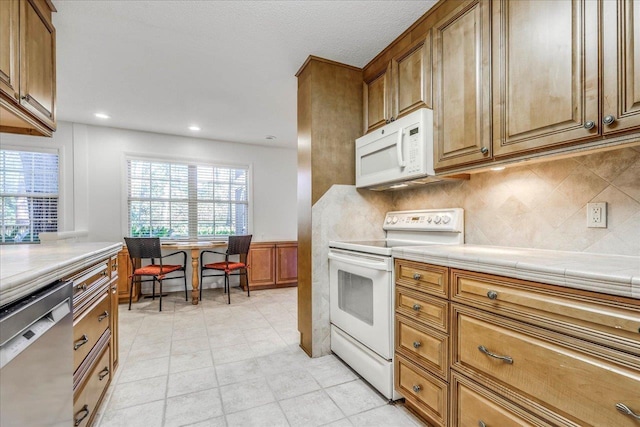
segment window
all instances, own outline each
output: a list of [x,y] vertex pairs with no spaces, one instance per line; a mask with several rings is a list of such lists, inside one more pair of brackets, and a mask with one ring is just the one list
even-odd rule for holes
[[40,232],[58,231],[59,162],[58,154],[47,152],[34,152],[6,150],[2,149],[0,153],[0,193],[2,216],[2,234],[1,243],[32,243],[40,241],[38,236]]
[[128,200],[129,234],[134,237],[195,238],[248,234],[248,167],[236,167],[141,160],[130,159],[128,163]]

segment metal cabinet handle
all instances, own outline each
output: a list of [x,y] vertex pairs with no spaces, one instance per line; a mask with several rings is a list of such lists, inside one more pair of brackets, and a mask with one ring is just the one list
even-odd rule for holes
[[481,427],[486,427],[486,424],[481,420],[478,421],[478,426]]
[[396,119],[392,116],[390,119],[390,122],[394,122],[395,120]]
[[117,293],[117,286],[113,286],[112,289],[112,293],[115,294]]
[[99,317],[98,315],[98,322],[100,322],[106,318],[110,317],[109,316],[109,312],[105,310]]
[[481,344],[478,348],[481,352],[493,358],[495,358],[503,361],[508,364],[513,364],[513,360],[511,357],[507,356],[502,356],[495,354],[491,352],[485,347]]
[[421,346],[421,342],[416,341],[414,343],[413,341],[413,346],[416,350],[417,349]]
[[416,273],[413,274],[413,279],[416,280],[420,280],[422,276],[420,275],[422,274]]
[[389,124],[390,122],[389,118],[388,120],[387,118],[385,121],[386,124]]
[[76,289],[79,290],[85,291],[87,288],[87,287],[86,283],[82,283],[84,284],[78,285],[77,284]]
[[595,122],[593,121],[586,121],[583,126],[585,129],[589,130],[595,127]]
[[481,153],[485,155],[488,154],[489,150],[487,147],[482,147],[480,150]]
[[622,403],[616,403],[616,408],[619,412],[623,414],[628,415],[638,420],[640,420],[640,415],[637,414],[632,411],[629,407]]
[[421,305],[416,303],[412,306],[412,309],[415,311],[419,311],[421,309]]
[[74,351],[81,347],[81,346],[85,344],[89,341],[87,335],[85,334],[83,334],[81,338],[77,341],[74,344]]
[[412,388],[415,393],[417,393],[421,390],[421,386],[419,385],[414,385]]
[[487,297],[492,300],[496,300],[498,296],[498,293],[495,291],[491,290],[487,292]]
[[109,369],[110,368],[106,367],[101,371],[99,372],[98,377],[101,382],[109,373]]
[[608,115],[603,118],[603,124],[608,125],[610,125],[615,122],[615,117],[611,115]]
[[74,426],[76,427],[80,425],[84,419],[88,416],[90,412],[88,408],[88,405],[85,404],[81,409],[81,410],[76,413],[76,416],[82,414],[79,418],[75,418],[74,421]]

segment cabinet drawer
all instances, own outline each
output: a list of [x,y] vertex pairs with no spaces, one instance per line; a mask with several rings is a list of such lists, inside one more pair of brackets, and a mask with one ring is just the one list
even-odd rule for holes
[[396,279],[397,284],[403,286],[419,291],[445,298],[448,298],[448,268],[405,260],[397,259],[395,263]]
[[110,346],[107,344],[101,352],[98,358],[81,384],[76,390],[76,394],[74,398],[74,426],[83,427],[89,425],[89,421],[93,420],[100,400],[103,394],[110,382],[111,376],[109,365]]
[[447,425],[448,386],[445,382],[430,374],[413,363],[408,359],[397,355],[394,362],[395,368],[395,386],[397,391],[405,398],[406,402],[430,423],[439,426],[443,426]]
[[473,306],[547,328],[640,355],[640,301],[580,291],[508,278],[492,276],[452,269],[451,278],[451,290],[452,300]]
[[448,366],[449,362],[448,353],[448,337],[444,334],[427,328],[403,316],[397,315],[395,325],[395,349],[419,365],[443,379],[447,381]]
[[461,375],[453,372],[451,378],[451,409],[450,418],[452,427],[480,426],[521,427],[552,427],[550,424],[528,413],[520,408]]
[[[636,412],[640,412],[640,363],[637,357],[531,326],[453,304],[452,332],[457,338],[452,347],[453,367],[496,388],[500,394],[512,396],[518,403],[538,405],[540,410],[550,412],[544,418],[557,417],[563,425],[637,427],[637,421],[616,411],[616,403],[623,403]],[[501,359],[497,357],[508,357],[512,361]]]
[[95,291],[97,289],[109,281],[110,276],[108,259],[66,279],[73,281],[73,301],[74,307],[79,307],[87,301]]
[[110,305],[109,292],[104,292],[102,296],[87,310],[78,318],[74,324],[73,330],[74,348],[74,371],[78,368],[84,359],[91,350],[105,330],[109,327]]
[[417,292],[408,288],[396,286],[395,307],[396,312],[429,326],[446,333],[448,332],[448,310],[449,304],[447,301],[432,297],[421,292]]

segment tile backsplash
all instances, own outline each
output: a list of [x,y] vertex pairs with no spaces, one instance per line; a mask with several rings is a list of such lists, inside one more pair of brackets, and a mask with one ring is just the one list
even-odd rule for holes
[[[471,180],[424,186],[420,188],[392,193],[394,210],[429,208],[460,207],[465,208],[465,242],[471,244],[535,248],[640,256],[640,146],[621,149],[517,167],[511,167],[499,172],[486,172],[471,175]],[[586,228],[586,206],[587,202],[608,202],[607,228]]]

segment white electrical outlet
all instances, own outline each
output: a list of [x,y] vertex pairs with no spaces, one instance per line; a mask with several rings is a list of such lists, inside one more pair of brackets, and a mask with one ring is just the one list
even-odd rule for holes
[[587,203],[587,228],[607,228],[607,202],[600,202],[598,203]]

